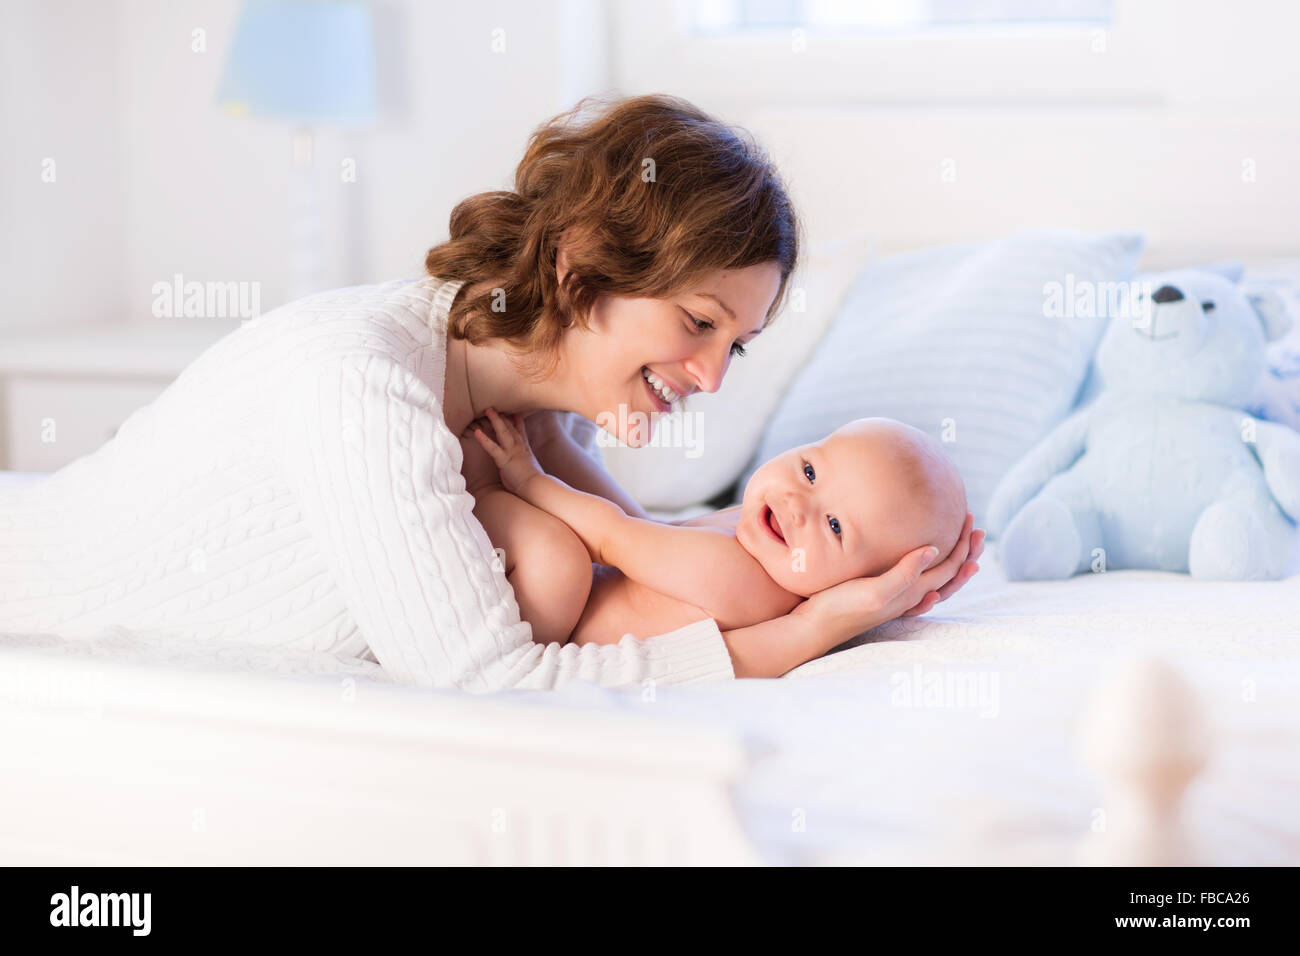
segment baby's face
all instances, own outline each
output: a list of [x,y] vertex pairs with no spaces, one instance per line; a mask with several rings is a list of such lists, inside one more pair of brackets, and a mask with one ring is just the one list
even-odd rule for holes
[[[966,503],[959,475],[940,451],[935,457],[932,441],[918,431],[887,419],[873,418],[852,422],[819,442],[793,449],[765,463],[752,477],[745,490],[736,538],[776,583],[792,593],[807,596],[853,578],[881,574],[911,550],[933,542],[943,556],[951,549],[965,519]],[[929,478],[918,480],[918,468]]]

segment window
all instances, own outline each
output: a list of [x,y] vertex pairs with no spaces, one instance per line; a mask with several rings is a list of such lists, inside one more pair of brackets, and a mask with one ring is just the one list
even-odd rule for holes
[[816,31],[852,31],[875,32],[1004,27],[1069,26],[1077,28],[1103,27],[1113,22],[1112,0],[875,0],[866,3],[859,0],[693,0],[691,13],[693,31],[702,35],[800,28]]
[[616,47],[611,58],[617,84],[625,90],[664,89],[707,100],[770,105],[904,104],[908,105],[1035,104],[1158,105],[1166,99],[1168,80],[1151,54],[1151,38],[1160,36],[1176,13],[1172,0],[815,0],[678,0],[673,4],[618,0],[611,9]]

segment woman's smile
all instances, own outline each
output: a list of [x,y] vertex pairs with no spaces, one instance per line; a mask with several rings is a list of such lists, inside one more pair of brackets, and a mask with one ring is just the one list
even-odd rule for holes
[[671,401],[667,399],[661,390],[662,386],[656,387],[655,381],[661,381],[643,365],[641,372],[641,377],[647,393],[650,397],[654,410],[661,413],[668,413],[671,409]]
[[650,370],[648,366],[642,366],[641,371],[641,376],[647,387],[657,410],[661,412],[668,412],[681,395],[673,386],[656,373]]

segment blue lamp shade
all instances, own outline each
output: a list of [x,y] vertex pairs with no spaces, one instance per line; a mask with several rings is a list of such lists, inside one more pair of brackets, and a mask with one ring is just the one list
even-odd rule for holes
[[376,76],[373,29],[370,11],[366,3],[341,0],[245,0],[217,100],[235,114],[244,112],[306,123],[358,124],[374,120],[377,112]]

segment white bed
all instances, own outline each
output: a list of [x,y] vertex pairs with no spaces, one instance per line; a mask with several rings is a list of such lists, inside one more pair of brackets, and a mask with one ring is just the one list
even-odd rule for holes
[[0,784],[6,811],[0,824],[0,861],[19,864],[615,862],[758,863],[1071,863],[1107,798],[1076,755],[1083,704],[1098,679],[1125,657],[1153,652],[1174,665],[1195,691],[1211,731],[1211,760],[1187,792],[1184,817],[1205,861],[1217,864],[1300,864],[1300,552],[1286,581],[1209,584],[1156,572],[1109,572],[1056,583],[1007,583],[992,546],[973,582],[929,616],[895,621],[779,680],[609,690],[582,681],[558,692],[512,692],[481,698],[395,686],[372,663],[231,648],[212,650],[153,645],[125,633],[74,643],[33,635],[0,635]]

